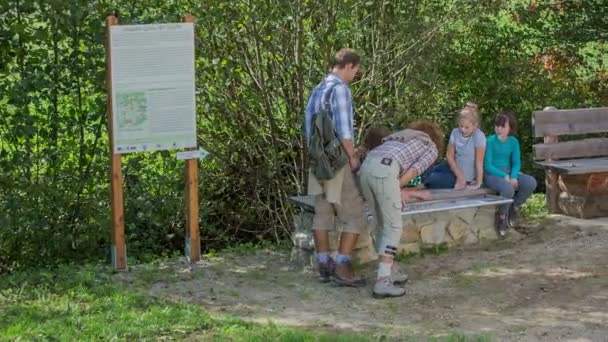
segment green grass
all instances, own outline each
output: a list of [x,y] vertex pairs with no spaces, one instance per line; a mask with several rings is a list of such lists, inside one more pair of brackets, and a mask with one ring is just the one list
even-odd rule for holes
[[451,276],[451,280],[454,285],[459,288],[472,288],[475,284],[477,280],[478,279],[470,275],[466,275],[462,273],[456,273]]
[[418,253],[400,253],[395,257],[395,261],[396,261],[403,264],[408,264],[413,262],[416,258],[420,257],[420,254]]
[[240,256],[246,256],[253,255],[261,250],[286,251],[291,248],[291,241],[282,241],[279,243],[267,242],[260,242],[256,243],[252,242],[246,242],[233,245],[219,251],[212,249],[205,256],[211,257],[215,257],[219,255],[228,253],[233,254]]
[[227,317],[211,315],[197,305],[172,302],[167,300],[152,298],[122,287],[113,281],[112,272],[108,267],[98,266],[72,267],[65,266],[54,270],[30,270],[10,275],[0,276],[0,340],[57,340],[66,341],[156,339],[183,340],[277,341],[369,341],[372,337],[343,334],[325,334],[267,324],[255,324]]
[[536,222],[542,220],[548,215],[548,211],[546,205],[546,197],[544,193],[536,193],[531,196],[522,207],[521,212],[522,217],[528,221],[532,222]]
[[[384,341],[387,337],[373,332],[356,334],[348,332],[337,332],[325,330],[308,330],[277,325],[272,323],[262,324],[248,322],[228,316],[208,313],[202,306],[148,296],[131,288],[124,280],[118,280],[110,267],[98,265],[76,266],[70,265],[52,269],[31,269],[9,275],[0,275],[0,341],[76,341],[111,340],[182,340],[205,341]],[[168,261],[164,259],[154,263],[139,265],[129,278],[135,279],[134,286],[140,282],[147,283],[150,279],[138,279],[148,272],[152,273],[151,279],[157,279],[164,270],[163,263]],[[451,334],[431,337],[430,341],[488,341],[488,339]],[[427,338],[408,336],[399,336],[400,340],[423,341]],[[399,304],[388,302],[388,308],[398,312]],[[165,281],[177,281],[170,273]],[[229,293],[238,298],[238,292]]]
[[417,258],[422,258],[428,255],[432,256],[435,255],[440,255],[449,252],[449,249],[447,243],[437,244],[439,245],[428,246],[424,246],[421,248],[419,253],[409,253],[405,254],[400,252],[395,258],[396,261],[404,264],[408,264],[414,262]]
[[447,243],[443,243],[435,245],[426,247],[422,247],[420,255],[422,256],[427,255],[440,255],[449,252],[449,249]]

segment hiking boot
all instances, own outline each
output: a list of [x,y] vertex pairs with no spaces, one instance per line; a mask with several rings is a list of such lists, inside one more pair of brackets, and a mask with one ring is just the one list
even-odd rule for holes
[[319,280],[324,283],[329,282],[333,273],[334,273],[335,269],[335,262],[330,257],[327,263],[318,263],[319,275]]
[[403,269],[397,262],[393,262],[393,263],[391,267],[391,277],[393,281],[394,284],[399,285],[403,285],[403,284],[407,283],[408,279],[409,279],[407,273]]
[[383,277],[378,279],[375,284],[373,290],[372,294],[374,298],[378,298],[399,297],[405,295],[406,292],[405,289],[394,285],[394,281],[391,276]]
[[519,221],[519,213],[520,209],[513,205],[512,205],[509,210],[508,217],[507,215],[508,220],[508,224],[509,228],[513,228],[518,227]]
[[507,231],[509,227],[508,226],[508,220],[505,216],[505,218],[501,218],[500,215],[497,215],[496,218],[495,226],[498,237],[502,239],[506,237]]
[[365,279],[359,276],[356,276],[354,273],[351,262],[346,262],[344,263],[339,263],[335,264],[335,271],[331,275],[333,281],[337,284],[342,286],[357,287],[365,286]]

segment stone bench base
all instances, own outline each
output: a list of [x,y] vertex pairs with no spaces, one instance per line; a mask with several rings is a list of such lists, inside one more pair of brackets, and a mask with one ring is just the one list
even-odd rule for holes
[[[483,240],[494,240],[498,239],[494,226],[495,215],[497,208],[494,206],[486,206],[473,208],[457,209],[442,212],[413,214],[403,217],[403,232],[398,252],[403,255],[419,253],[422,248],[444,245],[448,247],[475,244]],[[303,249],[311,252],[315,249],[312,234],[312,222],[314,213],[305,209],[294,218],[295,229],[294,244],[298,249]],[[375,224],[370,221],[365,232],[361,234],[354,251],[354,258],[361,263],[366,263],[377,259],[372,237],[375,233]],[[339,244],[339,232],[330,232],[330,250],[335,253]]]

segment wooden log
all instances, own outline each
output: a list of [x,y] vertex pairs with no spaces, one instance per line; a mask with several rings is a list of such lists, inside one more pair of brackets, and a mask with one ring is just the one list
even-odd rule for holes
[[[556,171],[548,168],[545,173],[546,202],[547,208],[550,213],[560,213],[559,207],[557,203],[559,194],[558,185],[558,175]],[[558,141],[558,136],[544,136],[544,144],[556,144]],[[551,161],[551,159],[548,160]]]
[[594,173],[589,175],[587,181],[587,185],[586,189],[589,194],[598,195],[608,195],[608,172],[603,173]]
[[602,173],[598,173],[575,175],[562,174],[559,176],[558,185],[560,192],[565,192],[571,195],[581,196],[585,196],[590,194],[595,195],[608,195],[608,172],[604,172]]
[[603,194],[601,195],[594,195],[590,194],[585,196],[579,196],[570,194],[563,192],[559,194],[558,204],[560,209],[564,214],[575,217],[585,219],[608,216],[608,195]]
[[587,192],[588,180],[590,175],[574,175],[560,174],[558,177],[558,190],[560,194],[565,192],[571,195],[579,196],[583,196],[587,195],[588,191]]
[[558,204],[562,212],[567,215],[580,218],[584,218],[585,197],[581,196],[573,195],[566,192],[561,192],[558,197]]

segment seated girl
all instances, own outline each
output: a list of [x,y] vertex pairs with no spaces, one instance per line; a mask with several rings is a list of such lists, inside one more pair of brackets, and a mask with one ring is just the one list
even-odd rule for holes
[[500,196],[514,199],[513,203],[500,206],[498,210],[498,214],[496,218],[496,226],[497,232],[500,237],[504,237],[508,228],[512,227],[518,215],[519,209],[532,194],[536,188],[537,183],[534,177],[521,173],[520,145],[518,140],[514,135],[516,131],[516,121],[513,114],[505,112],[498,114],[494,121],[495,129],[495,134],[489,137],[487,141],[487,148],[484,165],[485,173],[485,182],[486,186],[498,192]]
[[457,190],[461,190],[467,188],[471,188],[475,189],[480,187],[483,181],[484,161],[484,156],[486,148],[486,137],[479,127],[479,117],[478,108],[476,104],[470,102],[459,112],[458,119],[458,128],[454,128],[451,132],[446,154],[446,162],[438,163],[423,179],[423,183],[425,187],[430,189],[445,188],[453,188]]

